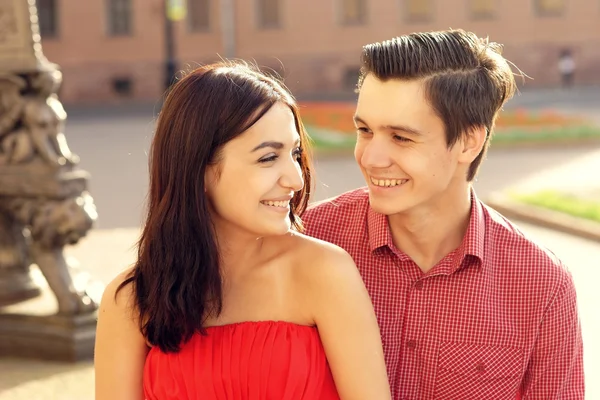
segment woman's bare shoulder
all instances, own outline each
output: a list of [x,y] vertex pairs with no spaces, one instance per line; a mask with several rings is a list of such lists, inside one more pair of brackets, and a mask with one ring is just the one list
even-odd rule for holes
[[143,369],[149,348],[142,334],[138,323],[139,319],[134,299],[135,299],[133,287],[130,283],[123,285],[131,275],[131,270],[126,270],[118,275],[106,286],[98,312],[98,317],[94,355],[95,377],[95,390],[97,399],[143,399],[142,389]]
[[301,276],[306,276],[309,280],[318,279],[335,279],[339,278],[339,274],[349,274],[356,277],[357,272],[356,265],[349,253],[337,245],[298,233],[293,233],[290,239],[294,241],[293,250],[295,254],[295,260],[296,272]]
[[133,268],[129,268],[116,275],[107,285],[103,293],[101,303],[100,302],[99,314],[109,313],[110,314],[116,314],[122,317],[128,316],[130,318],[137,321],[133,283],[129,281],[132,275]]

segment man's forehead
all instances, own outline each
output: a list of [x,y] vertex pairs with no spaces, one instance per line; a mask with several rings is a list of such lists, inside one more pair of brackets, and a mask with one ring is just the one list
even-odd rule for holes
[[393,95],[388,100],[398,97],[413,96],[417,95],[421,98],[424,94],[424,81],[419,79],[404,80],[402,79],[395,79],[381,80],[372,75],[368,75],[364,80],[359,91],[359,97],[367,95],[373,96],[380,95]]
[[412,115],[416,113],[423,113],[428,114],[432,111],[429,103],[425,98],[419,88],[414,85],[404,87],[399,85],[384,87],[363,87],[364,91],[361,90],[357,103],[356,114],[363,118],[371,118],[394,115]]

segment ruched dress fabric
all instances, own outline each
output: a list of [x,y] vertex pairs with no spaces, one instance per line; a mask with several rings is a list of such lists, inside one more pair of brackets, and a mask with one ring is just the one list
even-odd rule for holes
[[288,322],[270,321],[245,322],[209,327],[206,336],[195,334],[178,353],[163,353],[155,346],[149,351],[145,363],[143,381],[144,396],[148,400],[340,400],[337,392],[317,328]]

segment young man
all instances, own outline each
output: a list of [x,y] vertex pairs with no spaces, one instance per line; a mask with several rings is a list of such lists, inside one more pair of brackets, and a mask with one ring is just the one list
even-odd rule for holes
[[531,242],[521,231],[478,199],[471,185],[487,149],[498,111],[517,89],[508,63],[500,54],[500,46],[461,30],[412,34],[363,47],[362,68],[355,120],[358,133],[355,156],[368,185],[313,206],[302,216],[309,235],[340,245],[352,255],[368,288],[377,314],[384,346],[390,384],[395,399],[584,399],[582,344],[573,278],[555,255]]

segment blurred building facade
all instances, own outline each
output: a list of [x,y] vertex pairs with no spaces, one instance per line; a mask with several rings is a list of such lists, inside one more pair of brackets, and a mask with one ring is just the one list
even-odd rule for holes
[[[279,72],[296,95],[306,97],[330,97],[352,93],[356,82],[361,46],[370,42],[379,41],[410,32],[457,28],[471,30],[504,45],[504,55],[529,76],[525,86],[557,86],[561,80],[558,66],[560,54],[568,48],[576,64],[575,85],[600,83],[600,1],[596,0],[187,0],[186,19],[174,22],[174,49],[179,68],[189,68],[225,57],[248,59]],[[65,76],[60,98],[67,103],[94,103],[156,99],[163,93],[165,77],[165,0],[37,0],[44,52],[50,60],[59,64]]]

